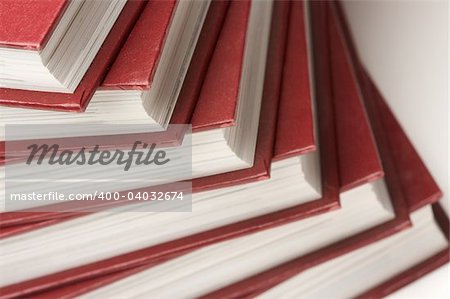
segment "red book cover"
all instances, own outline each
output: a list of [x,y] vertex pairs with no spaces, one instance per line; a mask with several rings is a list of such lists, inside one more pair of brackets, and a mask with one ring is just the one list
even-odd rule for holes
[[150,87],[160,56],[176,5],[176,0],[169,0],[165,1],[149,1],[130,34],[126,42],[104,80],[101,87],[107,89],[147,89]]
[[170,123],[173,124],[181,124],[192,123],[191,119],[199,97],[204,80],[206,74],[216,47],[217,42],[220,36],[223,25],[229,11],[230,1],[226,0],[214,1],[210,4],[208,12],[194,52],[176,104]]
[[0,47],[13,47],[39,51],[45,44],[49,36],[53,31],[61,16],[64,12],[69,0],[45,0],[39,1],[17,0],[4,0],[0,2]]
[[[359,85],[355,84],[356,80],[354,72],[349,60],[345,58],[344,54],[335,50],[337,47],[332,47],[333,50],[327,55],[330,60],[332,70],[331,75],[335,114],[336,116],[336,131],[338,140],[339,164],[342,165],[354,164],[351,172],[340,171],[341,190],[344,191],[366,182],[376,180],[383,176],[383,171],[372,132],[372,128],[367,117],[365,110],[360,108],[362,104],[360,94]],[[331,32],[331,39],[336,35]]]
[[[0,105],[29,108],[50,109],[68,111],[83,111],[97,88],[103,80],[108,68],[114,60],[126,39],[147,2],[143,0],[133,0],[128,1],[97,54],[88,70],[73,94],[42,92],[20,90],[14,89],[0,88]],[[8,2],[28,3],[29,1],[6,1]],[[31,1],[38,3],[42,1]],[[55,2],[53,1],[43,1],[46,2]]]
[[[274,148],[273,160],[278,160],[306,153],[317,149],[315,139],[313,107],[311,96],[311,86],[312,80],[310,72],[310,57],[307,32],[309,28],[306,26],[305,13],[303,2],[299,1],[292,4],[288,34],[288,41],[286,46],[285,63],[283,67],[283,79],[281,89],[281,97],[276,131],[277,141]],[[302,31],[297,29],[302,27]],[[292,99],[301,99],[296,101]]]
[[210,63],[209,70],[206,75],[196,108],[192,117],[193,130],[202,130],[234,125],[237,104],[239,92],[241,74],[244,61],[244,54],[247,28],[251,6],[251,1],[246,0],[244,1],[231,1],[229,15],[225,21],[221,34],[216,46],[216,49]]

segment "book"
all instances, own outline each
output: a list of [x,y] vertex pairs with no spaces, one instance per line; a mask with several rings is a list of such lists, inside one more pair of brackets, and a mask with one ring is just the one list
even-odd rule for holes
[[3,87],[19,89],[68,93],[73,93],[86,72],[127,2],[126,0],[117,0],[100,2],[59,0],[55,1],[28,1],[24,0],[16,1],[7,0],[1,2],[2,20],[0,35],[0,62],[2,66],[2,72],[0,76],[0,86]]
[[[12,105],[20,106],[23,101],[31,101],[43,108],[48,105],[55,109],[84,111],[93,95],[92,105],[86,115],[49,113],[44,112],[15,110],[5,110],[5,116],[12,114],[38,123],[43,120],[47,123],[90,123],[107,122],[123,123],[126,118],[134,117],[134,123],[139,123],[139,115],[141,121],[159,123],[163,126],[167,126],[168,120],[163,118],[170,118],[177,99],[206,16],[211,1],[149,1],[146,6],[109,71],[98,91],[89,95],[80,104],[76,97],[65,100],[56,94],[49,94],[44,98],[41,94],[4,90],[4,101]],[[227,5],[227,1],[213,5],[219,7]],[[96,85],[91,87],[97,89],[100,82],[89,82]],[[76,107],[67,107],[70,103]],[[124,115],[124,110],[130,113]],[[66,107],[61,107],[64,103]]]
[[[334,149],[335,145],[328,132],[334,130],[328,125],[333,125],[333,121],[328,118],[333,115],[330,104],[318,105],[318,106],[322,136],[327,136],[320,145],[321,154],[325,161],[322,161],[324,194],[321,199],[288,207],[278,212],[274,212],[207,231],[199,233],[158,245],[83,266],[34,279],[4,288],[2,292],[10,294],[17,292],[24,294],[37,288],[45,288],[57,285],[64,279],[64,281],[73,283],[77,281],[77,277],[99,277],[99,273],[104,274],[112,274],[111,270],[112,264],[115,270],[132,268],[147,264],[153,264],[163,261],[168,258],[209,244],[257,231],[261,229],[266,229],[313,215],[320,211],[325,211],[336,207],[338,186],[336,161]],[[367,203],[372,202],[369,206],[375,209],[367,208],[367,213],[373,214],[373,218],[369,217],[363,221],[367,226],[373,222],[377,222],[391,216],[381,205],[376,193],[371,192],[369,187],[369,191],[361,189],[352,196],[346,195],[353,202],[358,202],[362,193],[370,197]],[[277,135],[277,142],[283,142],[275,148],[287,150],[279,153],[280,157],[285,157],[284,163],[289,161],[289,157],[293,157],[291,152],[297,152],[289,145],[298,143],[304,139],[302,138],[292,144],[290,138],[297,138],[296,133],[279,140]],[[292,21],[294,25],[301,20],[304,4],[300,2],[294,2],[293,6]],[[286,105],[281,104],[280,108],[286,111],[280,113],[287,115],[292,107],[302,107],[301,96],[296,105],[292,102]],[[293,48],[285,54],[294,53],[296,42],[288,43]],[[366,151],[364,155],[369,159],[377,158],[370,155],[370,151]],[[211,204],[219,203],[212,200],[220,200],[220,196],[211,200]],[[236,215],[235,206],[232,206],[229,210]],[[355,163],[350,163],[348,171],[355,167]],[[278,2],[278,5],[289,5],[289,2]],[[293,97],[285,96],[282,101],[288,99],[292,101]],[[259,196],[262,202],[265,197],[263,192]],[[292,30],[290,36],[295,36],[296,30]],[[292,121],[300,121],[295,116]],[[73,224],[65,224],[69,227],[73,227]],[[304,66],[300,72],[306,71]],[[305,148],[311,148],[310,144]],[[305,112],[301,109],[295,110]],[[298,28],[296,25],[291,28]],[[291,75],[286,78],[293,78]],[[296,199],[299,194],[295,194]]]
[[[149,1],[120,52],[104,81],[101,89],[105,88],[110,91],[98,91],[89,95],[80,104],[79,97],[70,97],[69,102],[57,94],[47,94],[48,97],[36,99],[39,94],[8,90],[4,91],[4,101],[12,105],[20,106],[29,101],[42,108],[48,107],[56,109],[84,111],[92,95],[94,106],[89,109],[95,111],[95,117],[116,123],[120,122],[121,114],[117,111],[123,111],[124,107],[136,118],[135,123],[138,123],[137,116],[145,117],[146,122],[153,121],[158,122],[157,116],[165,111],[170,118],[184,78],[209,6],[210,1]],[[61,123],[61,115],[33,112],[27,112],[33,114],[32,120],[39,123],[38,116],[42,119],[53,120],[53,123]],[[75,123],[92,121],[92,115],[81,116],[65,114],[68,122]],[[29,114],[25,111],[6,111],[10,113],[20,114],[23,119],[28,119]],[[99,82],[88,82],[97,88]],[[162,89],[169,94],[159,94]],[[142,40],[146,40],[146,44],[142,44]]]
[[[192,62],[189,66],[187,73],[186,79],[183,83],[171,121],[172,124],[186,124],[190,123],[191,117],[201,90],[203,79],[205,75],[225,18],[229,2],[227,1],[213,1],[209,9],[192,58]],[[65,113],[18,109],[7,107],[0,107],[0,109],[5,116],[4,120],[2,119],[2,125],[14,124],[16,118],[23,118],[25,112],[26,120],[22,119],[22,123],[32,125],[45,124],[47,119],[53,119],[55,127],[62,124],[66,121],[70,124],[74,120],[69,117],[73,114]],[[89,136],[89,126],[83,126],[83,128],[78,130],[78,135],[84,136],[80,142],[81,137],[73,138],[58,138],[57,141],[61,149],[69,149],[77,145],[87,145],[94,144],[109,147],[118,147],[117,140],[111,140],[114,135],[94,136]],[[122,135],[118,136],[122,145],[132,144],[141,135],[133,134]],[[5,155],[6,148],[4,140],[0,144],[0,154]],[[95,115],[91,115],[89,112],[85,115],[90,119],[95,119]],[[5,139],[5,131],[0,131],[0,135]],[[9,161],[16,152],[11,154],[11,150],[8,157]],[[119,134],[119,132],[113,130],[112,134]],[[50,133],[46,132],[44,136],[48,137]],[[25,140],[26,136],[22,136],[21,139]],[[80,118],[85,114],[78,114]],[[75,123],[73,129],[77,130]],[[16,140],[9,140],[10,143]],[[4,156],[2,162],[5,163]],[[103,133],[108,133],[103,130]],[[34,134],[31,137],[35,138]]]
[[[137,1],[128,1],[104,42],[98,52],[77,88],[73,93],[40,92],[17,89],[0,88],[0,106],[9,106],[33,108],[54,109],[80,111],[87,103],[94,92],[96,87],[100,84],[107,70],[122,46],[137,19],[145,6],[145,1],[135,0]],[[53,3],[53,1],[44,1],[38,3]],[[21,1],[5,1],[8,2],[21,3]],[[2,115],[6,115],[2,110]],[[34,4],[39,2],[32,1]]]
[[[3,109],[1,113],[5,115],[5,122],[14,123],[18,121],[18,116],[26,122],[51,124],[70,123],[95,124],[99,122],[109,124],[142,124],[153,125],[152,130],[164,130],[170,122],[193,50],[196,39],[190,38],[190,46],[186,48],[170,46],[166,36],[170,37],[170,33],[163,30],[158,26],[152,26],[151,22],[168,24],[171,19],[170,10],[174,5],[174,1],[155,1],[149,3],[99,89],[83,114],[68,114]],[[236,18],[224,24],[222,36],[218,41],[218,47],[216,57],[223,56],[223,59],[212,58],[211,67],[217,73],[228,65],[228,78],[222,77],[221,88],[216,91],[216,85],[207,83],[216,79],[213,70],[207,75],[204,90],[200,95],[199,109],[211,109],[210,102],[203,108],[201,102],[203,97],[214,97],[221,93],[221,98],[217,98],[215,102],[223,102],[222,109],[215,109],[215,113],[207,112],[213,117],[227,117],[228,125],[239,115],[235,110],[240,110],[253,108],[257,114],[259,101],[248,101],[253,97],[259,99],[264,73],[266,46],[253,49],[255,43],[265,45],[268,38],[268,30],[270,19],[269,13],[256,12],[259,7],[270,6],[270,1],[264,4],[257,1],[240,1],[230,5],[229,19]],[[216,11],[228,5],[228,1],[212,1],[213,8],[206,31],[211,31],[211,27],[218,27],[220,18]],[[163,55],[165,49],[178,49],[179,53],[172,53],[177,59],[171,59],[172,66],[164,64]],[[183,5],[205,6],[208,1],[182,1]],[[258,84],[249,88],[249,78],[241,77],[244,73],[255,78]],[[198,125],[205,126],[200,122],[209,122],[201,112],[202,120],[197,118]],[[179,32],[187,41],[190,34]],[[250,64],[259,67],[247,72]],[[199,14],[202,10],[198,7],[191,9]],[[148,45],[142,45],[141,39],[148,40]],[[246,102],[257,106],[246,108]],[[251,93],[247,95],[239,91],[242,91],[246,90]],[[88,134],[86,129],[78,134]],[[143,46],[153,50],[147,52]],[[210,119],[219,123],[223,120]],[[251,52],[258,55],[244,55]],[[213,40],[213,36],[203,37]],[[169,73],[178,71],[179,75]],[[168,11],[162,15],[161,10]]]

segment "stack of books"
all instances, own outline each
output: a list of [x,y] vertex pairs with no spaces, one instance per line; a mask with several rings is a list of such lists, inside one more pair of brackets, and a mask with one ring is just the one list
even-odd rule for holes
[[[340,2],[329,1],[227,0],[113,0],[105,1],[71,0],[34,1],[8,0],[0,2],[0,85],[2,197],[3,209],[0,215],[0,298],[250,298],[315,298],[384,297],[449,261],[449,219],[437,202],[442,193],[358,58]],[[128,155],[130,164],[115,163],[116,153]],[[151,163],[137,162],[145,155],[156,154]],[[97,163],[83,154],[97,152]]]

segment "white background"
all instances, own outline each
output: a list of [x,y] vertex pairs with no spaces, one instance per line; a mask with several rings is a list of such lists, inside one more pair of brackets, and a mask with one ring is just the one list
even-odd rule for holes
[[[448,214],[449,209],[448,162],[449,162],[448,125],[449,109],[448,105],[449,67],[448,57],[449,25],[448,21],[449,9],[448,1],[416,0],[345,0],[344,7],[359,54],[363,62],[421,156],[444,193],[444,197],[441,202]],[[408,287],[393,294],[390,298],[450,298],[449,269],[448,265],[441,268]]]

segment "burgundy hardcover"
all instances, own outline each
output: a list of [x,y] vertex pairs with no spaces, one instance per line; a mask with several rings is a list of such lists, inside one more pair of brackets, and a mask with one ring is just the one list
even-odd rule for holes
[[[339,164],[346,165],[350,163],[356,163],[352,172],[348,172],[340,171],[341,189],[344,191],[366,182],[376,180],[383,176],[383,172],[374,141],[371,127],[365,110],[361,108],[362,103],[359,86],[356,82],[354,71],[345,55],[342,51],[337,51],[335,46],[331,45],[332,50],[328,54],[331,66],[331,79],[336,120],[336,130],[338,140],[343,141],[338,143],[339,160]],[[334,38],[336,35],[334,32],[330,34],[330,39]],[[330,25],[333,20],[329,19]]]
[[217,42],[220,36],[223,25],[228,13],[230,0],[212,0],[201,32],[185,78],[170,123],[173,124],[183,124],[192,123],[192,115],[196,106],[211,59],[215,51]]
[[[143,9],[147,3],[145,0],[129,0],[120,15],[97,54],[88,70],[73,94],[29,91],[14,89],[0,88],[0,105],[29,108],[50,109],[68,111],[83,111],[97,88],[103,80],[108,68],[114,60]],[[26,1],[20,0],[15,2],[37,3],[42,1]],[[49,3],[54,1],[45,1]]]
[[67,0],[42,0],[38,1],[22,0],[2,0],[0,3],[0,47],[12,47],[38,51],[43,48],[47,40],[55,28],[69,1]]

